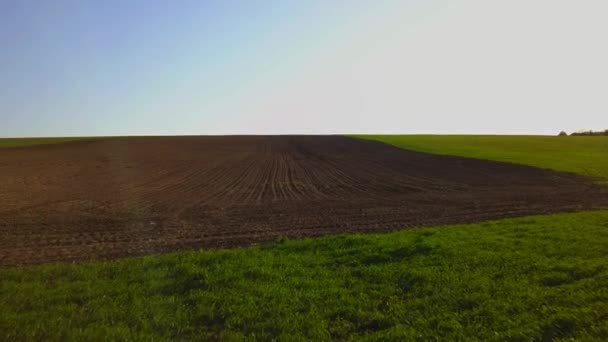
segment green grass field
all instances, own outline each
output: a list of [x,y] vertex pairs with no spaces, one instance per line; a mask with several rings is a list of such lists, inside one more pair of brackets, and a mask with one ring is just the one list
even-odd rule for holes
[[[608,263],[608,211],[589,212],[528,217],[475,224],[428,228],[384,234],[334,236],[295,241],[278,241],[263,247],[215,251],[186,252],[118,261],[36,266],[0,269],[0,340],[95,340],[99,339],[122,340],[270,340],[484,340],[608,340]],[[559,159],[547,140],[544,147],[534,146],[530,137],[506,137],[501,150],[494,144],[478,142],[488,138],[472,137],[459,148],[453,138],[419,137],[436,141],[427,149],[437,149],[439,144],[446,144],[445,154],[469,151],[477,157],[516,158],[509,161],[585,173],[583,157]],[[577,141],[575,155],[601,155],[603,141]],[[535,153],[540,153],[539,160],[548,160],[547,164],[532,160]],[[403,144],[417,142],[415,138],[403,137]]]
[[372,340],[508,340],[538,340],[554,337],[606,340],[608,336],[608,264],[608,211],[512,219],[480,224],[432,228],[386,234],[338,236],[296,241],[282,241],[266,247],[207,252],[192,252],[156,257],[133,258],[117,262],[76,265],[53,265],[0,271],[0,296],[2,304],[0,327],[4,339],[62,340],[69,339],[206,339],[238,340],[245,338],[292,340],[320,340],[362,338]]
[[407,149],[438,154],[443,154],[516,163],[557,170],[582,174],[595,177],[608,178],[608,136],[596,136],[592,137],[576,136],[559,137],[555,136],[514,136],[464,135],[355,135],[355,137],[380,141]]
[[89,139],[91,138],[67,137],[62,138],[0,138],[0,148],[4,148],[23,147],[35,145],[48,144],[67,142],[76,140]]

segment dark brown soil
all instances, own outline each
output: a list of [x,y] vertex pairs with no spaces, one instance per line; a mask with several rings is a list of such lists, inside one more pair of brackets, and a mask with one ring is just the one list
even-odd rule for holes
[[113,138],[0,150],[0,265],[34,264],[58,261],[78,261],[160,253],[192,248],[243,246],[272,240],[279,236],[300,237],[345,232],[382,232],[415,226],[470,222],[531,214],[578,210],[607,204],[606,197],[588,178],[518,165],[412,152],[380,143],[339,136],[234,136],[230,137],[159,137]]

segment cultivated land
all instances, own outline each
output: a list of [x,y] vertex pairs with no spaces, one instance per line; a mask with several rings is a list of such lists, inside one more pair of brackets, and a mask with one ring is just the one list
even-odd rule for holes
[[0,148],[5,148],[24,147],[37,145],[48,144],[60,143],[79,140],[92,139],[92,138],[65,137],[67,138],[0,138]]
[[594,208],[607,204],[608,196],[589,178],[519,165],[406,151],[383,143],[338,136],[244,136],[240,137],[165,137],[105,138],[0,150],[0,265],[11,265],[113,258],[206,247],[230,247],[270,241],[280,236],[302,237],[345,232],[379,232],[424,225],[472,222],[498,218]]
[[[608,211],[536,216],[473,224],[408,230],[386,234],[342,235],[292,241],[284,239],[260,247],[200,252],[188,252],[115,261],[0,268],[0,340],[23,340],[109,339],[118,340],[271,340],[393,340],[532,341],[569,340],[608,341],[608,301],[606,257],[608,253]],[[524,137],[504,137],[509,141],[498,156],[520,154],[519,163],[533,162],[534,151],[542,150]],[[493,144],[478,144],[476,151],[460,149],[452,143],[444,143],[452,152],[474,157],[478,154],[497,154]],[[587,166],[574,158],[564,158],[558,169],[586,174]],[[547,145],[539,159],[557,160],[561,152]],[[584,153],[593,143],[576,141],[569,149]],[[608,161],[608,149],[589,153]],[[463,144],[469,145],[478,139],[459,137]],[[523,153],[519,147],[526,144],[531,152]],[[555,168],[553,163],[537,166]],[[438,145],[441,139],[433,138]]]

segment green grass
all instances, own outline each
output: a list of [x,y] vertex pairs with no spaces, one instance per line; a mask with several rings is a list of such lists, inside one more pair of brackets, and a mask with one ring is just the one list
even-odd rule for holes
[[425,152],[510,162],[557,170],[582,174],[595,177],[608,178],[608,136],[587,137],[579,136],[568,136],[564,137],[550,136],[514,136],[464,135],[355,135],[355,137],[380,141],[403,148]]
[[62,138],[58,137],[46,137],[44,138],[0,138],[0,148],[26,147],[27,146],[46,144],[60,143],[78,140],[87,139],[91,138],[73,137],[66,137]]
[[357,339],[380,340],[543,340],[565,338],[608,340],[608,294],[608,211],[528,217],[477,224],[423,229],[385,234],[337,236],[295,241],[282,241],[266,247],[206,252],[191,252],[155,257],[134,258],[116,262],[75,265],[54,265],[0,270],[0,339],[11,340],[119,339],[132,340],[218,339],[225,340],[257,339],[302,340]]
[[[528,217],[476,224],[427,228],[386,234],[335,236],[296,241],[284,240],[264,247],[215,251],[184,252],[168,255],[126,259],[121,261],[66,264],[0,269],[0,340],[244,340],[460,340],[464,341],[608,340],[608,263],[608,211],[589,212]],[[608,167],[607,137],[390,136],[364,136],[415,150],[507,161],[603,177]]]

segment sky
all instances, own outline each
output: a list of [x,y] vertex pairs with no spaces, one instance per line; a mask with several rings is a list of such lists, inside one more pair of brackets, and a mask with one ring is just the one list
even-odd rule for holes
[[557,134],[560,130],[608,129],[608,0],[301,0],[297,1],[223,0],[214,1],[196,0],[0,0],[0,137],[41,136],[227,134],[341,134],[345,133],[444,134]]

